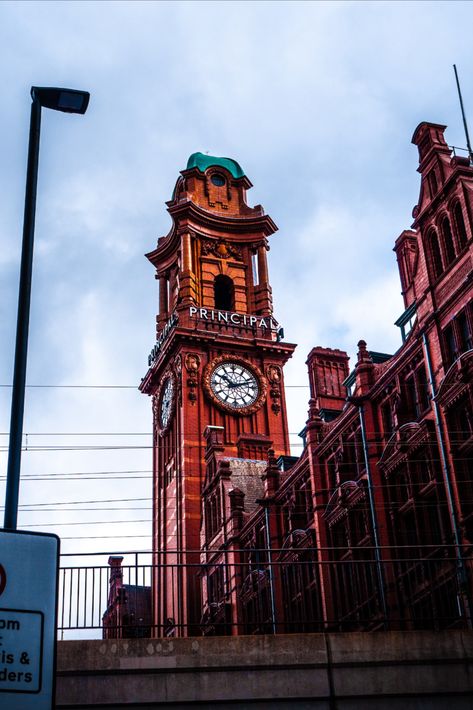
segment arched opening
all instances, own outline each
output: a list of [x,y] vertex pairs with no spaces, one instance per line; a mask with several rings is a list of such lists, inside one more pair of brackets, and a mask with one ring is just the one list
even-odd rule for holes
[[456,256],[452,232],[451,229],[450,222],[447,216],[444,216],[442,220],[442,233],[444,245],[445,253],[445,262],[448,266],[452,261],[453,262]]
[[435,279],[439,277],[443,271],[443,267],[441,254],[437,232],[433,228],[428,235],[428,240],[429,254],[431,263],[432,273]]
[[219,310],[229,311],[233,311],[235,302],[234,295],[234,284],[231,278],[225,275],[219,275],[215,278],[214,287],[214,292],[215,308]]
[[461,249],[465,246],[468,240],[464,221],[463,214],[460,202],[456,202],[453,212],[454,212],[454,217],[458,242]]

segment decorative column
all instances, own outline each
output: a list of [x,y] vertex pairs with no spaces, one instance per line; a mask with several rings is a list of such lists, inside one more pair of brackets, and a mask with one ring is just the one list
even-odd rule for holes
[[269,284],[269,279],[266,253],[269,248],[266,238],[257,244],[258,281],[258,285],[255,288],[255,304],[256,312],[264,315],[268,315],[272,313],[272,297],[271,288]]
[[264,242],[258,247],[257,253],[258,269],[258,277],[260,286],[266,286],[269,280],[268,271],[266,252],[267,248]]
[[182,302],[187,304],[196,302],[196,277],[193,269],[192,248],[192,236],[190,232],[186,231],[181,233],[181,278],[180,293]]
[[185,272],[192,271],[192,263],[191,244],[191,240],[189,232],[182,233],[182,270]]

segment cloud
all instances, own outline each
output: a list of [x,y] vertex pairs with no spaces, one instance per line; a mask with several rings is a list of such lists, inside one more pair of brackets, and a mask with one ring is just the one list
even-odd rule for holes
[[[451,64],[456,61],[462,79],[472,74],[473,62],[468,43],[458,43],[458,27],[469,27],[473,13],[470,3],[262,2],[133,2],[1,2],[0,59],[3,71],[3,109],[0,121],[2,211],[0,217],[0,380],[11,383],[29,110],[30,85],[72,85],[92,91],[88,113],[81,117],[43,111],[28,375],[32,384],[137,384],[146,370],[146,358],[154,339],[157,290],[152,268],[143,256],[171,226],[165,204],[190,153],[200,150],[236,158],[256,187],[248,194],[251,204],[261,203],[281,228],[271,241],[269,265],[277,319],[285,326],[287,339],[300,343],[285,372],[288,385],[306,385],[305,355],[315,344],[344,348],[353,356],[360,336],[375,350],[394,350],[398,335],[392,323],[403,310],[392,244],[408,222],[418,194],[417,155],[409,140],[417,123],[424,119],[449,123],[448,141],[459,146],[464,142]],[[30,432],[148,432],[151,427],[150,401],[134,390],[28,390],[25,429]],[[150,468],[150,450],[129,450],[31,452],[24,456],[25,472]],[[60,500],[130,497],[130,488],[150,496],[150,480],[120,482],[105,478],[99,482],[25,483],[22,500]],[[308,390],[288,387],[291,432],[300,430],[306,418]],[[3,433],[9,429],[9,390],[3,389],[0,410]],[[147,541],[117,536],[117,545],[144,545]],[[112,439],[88,436],[72,440],[92,445]],[[465,83],[464,98],[467,108],[473,106],[473,96]]]

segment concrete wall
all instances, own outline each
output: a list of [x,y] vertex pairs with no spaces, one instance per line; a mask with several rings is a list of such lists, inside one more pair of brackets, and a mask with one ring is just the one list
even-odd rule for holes
[[272,636],[134,640],[61,641],[58,646],[57,709],[108,708],[184,708],[197,702],[202,708],[230,707],[236,710],[242,708],[316,708],[320,710],[396,709],[409,710],[471,710],[473,706],[473,632],[446,632],[310,634]]

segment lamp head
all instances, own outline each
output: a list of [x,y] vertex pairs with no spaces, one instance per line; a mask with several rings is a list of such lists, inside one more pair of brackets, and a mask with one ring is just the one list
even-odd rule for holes
[[41,106],[54,110],[70,113],[84,114],[87,109],[91,93],[83,91],[65,88],[47,87],[37,87],[33,86],[31,89],[31,96],[34,101],[38,101]]

